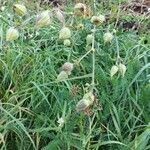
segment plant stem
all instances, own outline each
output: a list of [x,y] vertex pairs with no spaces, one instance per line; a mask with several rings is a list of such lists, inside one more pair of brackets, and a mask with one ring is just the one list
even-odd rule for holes
[[95,42],[95,36],[96,26],[94,26],[93,35],[92,48],[93,53],[92,54],[92,81],[91,86],[92,84],[92,91],[94,89],[95,81],[95,50],[94,46]]

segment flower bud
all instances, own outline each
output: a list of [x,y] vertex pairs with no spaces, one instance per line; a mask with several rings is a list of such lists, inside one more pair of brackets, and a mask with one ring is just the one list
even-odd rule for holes
[[103,39],[104,37],[104,42],[107,43],[107,42],[111,42],[113,38],[113,35],[109,32],[108,32],[104,34]]
[[57,81],[59,81],[64,80],[68,78],[68,74],[64,71],[61,71],[57,77]]
[[105,16],[101,15],[97,16],[93,16],[91,19],[91,22],[95,25],[99,25],[103,23],[105,20]]
[[0,9],[2,11],[6,10],[5,9],[5,6],[2,6]]
[[86,93],[81,100],[77,103],[76,108],[76,109],[78,112],[83,111],[93,104],[94,100],[94,94],[93,96],[92,92],[88,92],[90,93]]
[[92,44],[94,37],[92,34],[88,34],[90,35],[87,35],[86,40],[87,45],[88,45]]
[[118,66],[120,74],[123,76],[121,77],[124,77],[126,70],[127,69],[125,65],[120,63]]
[[113,29],[113,33],[116,34],[117,32],[117,30],[115,29]]
[[62,67],[61,67],[63,71],[64,71],[69,75],[70,75],[72,70],[73,70],[73,64],[69,62],[65,62],[67,63],[64,63]]
[[77,3],[74,8],[74,14],[77,16],[81,16],[85,15],[86,11],[86,5],[82,3]]
[[59,8],[55,8],[55,12],[56,16],[60,22],[65,23],[65,19],[63,14],[61,10]]
[[113,77],[118,71],[118,67],[115,65],[113,65],[110,72],[110,76]]
[[82,99],[77,103],[76,108],[77,112],[83,111],[90,106],[90,101],[89,101],[85,99]]
[[66,46],[70,46],[71,44],[70,40],[69,39],[65,39],[67,40],[64,40],[64,45]]
[[59,32],[59,39],[66,40],[64,39],[69,39],[71,36],[71,32],[69,28],[65,27],[63,27]]
[[38,28],[46,26],[50,24],[51,23],[50,12],[49,11],[45,11],[43,12],[37,16],[36,21],[36,25]]
[[27,10],[25,6],[20,4],[14,4],[13,7],[13,11],[14,9],[15,13],[21,16],[24,16],[27,12]]
[[19,34],[18,30],[12,27],[11,27],[7,30],[6,37],[6,41],[10,41],[18,39],[19,35]]

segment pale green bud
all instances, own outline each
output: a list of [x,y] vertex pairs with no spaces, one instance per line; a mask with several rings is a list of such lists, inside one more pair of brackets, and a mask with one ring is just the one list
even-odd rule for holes
[[70,46],[71,44],[70,40],[69,39],[65,39],[67,40],[64,40],[64,45],[66,46]]
[[122,75],[123,78],[127,69],[125,65],[120,63],[118,66],[120,74]]
[[61,71],[57,77],[57,81],[61,81],[67,79],[68,77],[68,75],[66,71]]
[[110,76],[112,77],[118,72],[119,68],[115,65],[113,65],[110,71]]
[[20,4],[14,4],[13,7],[13,11],[14,9],[15,13],[21,16],[24,16],[27,12],[27,10],[25,6]]
[[18,39],[19,35],[19,34],[18,30],[12,27],[11,27],[7,30],[6,37],[6,41],[10,41]]
[[36,25],[38,28],[46,26],[50,24],[51,22],[50,13],[47,9],[47,11],[45,11],[38,15],[36,21]]
[[111,42],[113,38],[113,35],[109,32],[108,32],[104,34],[103,39],[104,37],[104,42],[107,43],[107,42]]
[[92,34],[88,34],[90,35],[87,35],[86,40],[87,45],[88,45],[92,44],[94,37]]
[[93,96],[92,92],[89,92],[85,94],[81,100],[77,103],[76,108],[76,109],[78,112],[86,110],[87,108],[93,104],[94,100],[94,94]]
[[71,36],[71,32],[69,28],[67,27],[63,27],[59,32],[59,39],[66,40],[64,39],[69,39]]

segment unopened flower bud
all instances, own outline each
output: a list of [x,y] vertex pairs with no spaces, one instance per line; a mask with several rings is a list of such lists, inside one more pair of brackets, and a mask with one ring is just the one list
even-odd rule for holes
[[123,76],[121,77],[124,77],[126,70],[127,69],[125,65],[121,63],[118,65],[118,66],[120,74]]
[[92,44],[94,37],[92,34],[88,34],[90,35],[87,35],[86,40],[87,45],[88,45]]
[[94,100],[94,94],[93,96],[92,92],[88,92],[90,93],[86,93],[81,100],[77,103],[76,108],[76,109],[78,112],[83,111],[93,104]]
[[67,40],[64,40],[64,45],[66,46],[70,46],[71,44],[70,40],[69,39],[65,39]]
[[113,38],[113,35],[109,32],[108,32],[104,34],[103,39],[104,37],[104,42],[107,43],[107,42],[111,42]]
[[82,16],[85,15],[86,11],[86,5],[82,3],[77,3],[74,8],[74,14],[78,16]]
[[56,16],[60,22],[65,23],[65,19],[63,14],[61,10],[59,8],[55,8],[55,12]]
[[71,32],[69,28],[67,27],[63,27],[59,32],[59,39],[66,40],[64,39],[69,39],[71,36]]
[[68,78],[68,74],[64,71],[61,71],[57,77],[57,81],[61,81],[67,79]]
[[51,23],[50,12],[49,11],[45,11],[43,12],[37,16],[36,21],[36,25],[38,28],[46,26],[50,24]]
[[0,9],[2,11],[6,10],[5,9],[5,6],[2,6]]
[[113,29],[113,33],[116,34],[117,32],[117,30],[115,29]]
[[70,75],[72,70],[73,70],[73,64],[69,62],[67,62],[63,64],[62,69],[64,71],[69,75]]
[[7,30],[6,37],[6,41],[10,41],[18,39],[19,35],[19,34],[18,30],[12,27],[11,27]]
[[105,20],[105,16],[101,15],[97,16],[93,16],[91,19],[91,22],[95,25],[99,25],[103,23]]
[[27,10],[25,6],[20,4],[14,4],[13,7],[13,11],[14,9],[15,13],[21,16],[24,16],[27,12]]
[[118,71],[118,67],[115,65],[113,65],[110,72],[110,76],[113,77]]

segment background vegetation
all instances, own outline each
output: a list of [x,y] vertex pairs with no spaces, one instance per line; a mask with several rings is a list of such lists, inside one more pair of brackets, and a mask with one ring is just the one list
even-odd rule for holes
[[[93,65],[92,54],[90,53],[84,57],[80,63],[76,62],[87,53],[86,40],[86,36],[91,33],[93,26],[90,21],[91,16],[82,17],[76,18],[72,25],[72,15],[69,13],[73,12],[74,2],[68,2],[66,6],[62,6],[65,13],[66,26],[69,27],[72,33],[70,47],[65,46],[59,38],[59,32],[62,27],[62,23],[54,16],[51,25],[38,29],[35,26],[36,15],[40,12],[47,9],[51,10],[53,6],[26,1],[22,2],[27,8],[28,12],[26,16],[20,17],[13,11],[12,4],[19,2],[10,0],[0,2],[0,4],[6,8],[0,12],[0,107],[0,148],[6,150],[53,150],[58,149],[67,150],[80,150],[85,149],[90,150],[146,150],[150,149],[150,82],[150,42],[149,25],[150,21],[148,11],[135,11],[132,6],[136,3],[129,3],[130,5],[125,8],[127,1],[106,1],[96,2],[94,7],[93,1],[87,2],[87,6],[90,6],[93,13],[93,8],[95,7],[95,15],[102,14],[106,16],[106,22],[97,27],[95,42],[95,62],[94,66],[95,76],[95,91],[97,102],[92,105],[90,115],[76,111],[76,105],[85,93],[87,83],[91,83]],[[120,52],[120,56],[127,69],[124,77],[118,74],[114,75],[112,79],[110,76],[110,69],[115,63],[118,50]],[[62,82],[55,82],[60,71],[60,67],[67,61],[74,63],[74,68],[69,78]],[[6,31],[11,26],[18,27],[20,38],[14,41],[6,42]],[[108,30],[112,33],[115,28],[116,32],[111,43],[104,43],[103,34]],[[79,29],[75,28],[81,23],[84,24],[84,29]],[[61,127],[59,123],[59,118],[63,118],[64,122]]]

